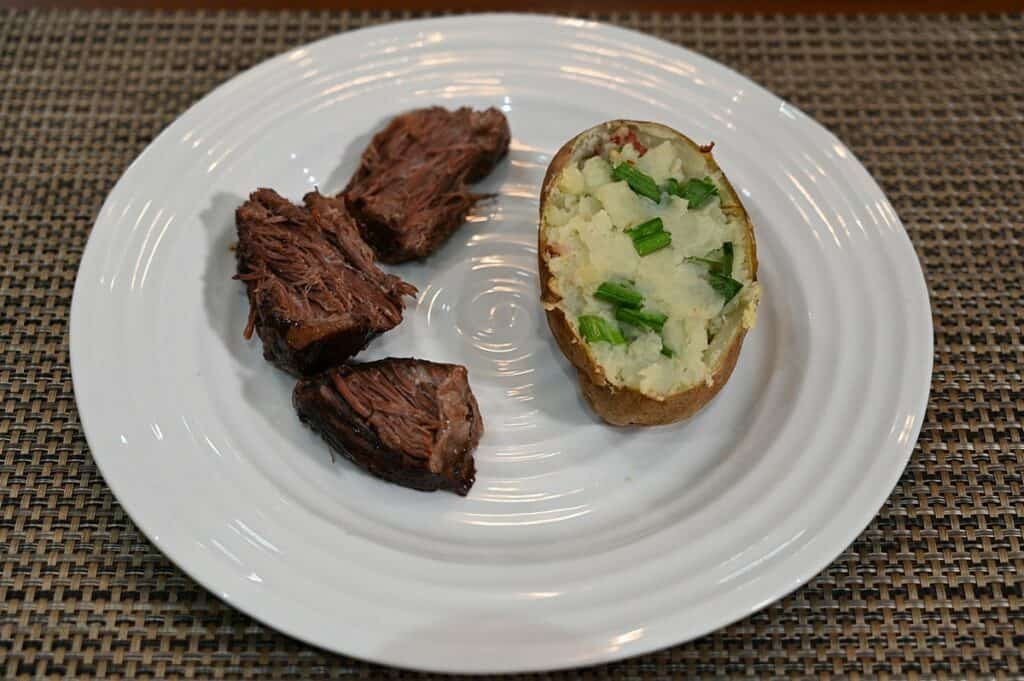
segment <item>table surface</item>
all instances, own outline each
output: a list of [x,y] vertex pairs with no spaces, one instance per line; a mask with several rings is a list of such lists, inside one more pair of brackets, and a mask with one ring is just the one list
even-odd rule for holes
[[[632,13],[595,16],[672,40],[716,58],[775,91],[829,127],[856,152],[884,189],[905,223],[926,272],[935,320],[935,368],[927,417],[910,463],[888,502],[855,543],[809,584],[752,617],[691,643],[609,666],[543,675],[549,678],[657,678],[723,675],[1024,675],[1024,469],[1021,317],[1024,303],[1024,17],[1016,15],[956,16],[675,16]],[[401,17],[381,12],[264,14],[240,13],[32,12],[0,13],[0,353],[0,668],[7,678],[265,678],[406,677],[398,672],[318,651],[274,632],[218,601],[169,562],[128,519],[96,470],[80,428],[68,365],[67,319],[76,268],[99,205],[127,165],[161,129],[212,87],[268,56],[334,32]]]
[[298,10],[321,9],[425,11],[452,8],[475,11],[554,11],[558,12],[649,11],[664,13],[711,13],[732,12],[769,14],[774,13],[916,13],[961,12],[967,9],[975,13],[1021,11],[1024,7],[1024,0],[972,0],[968,3],[958,0],[714,0],[602,0],[458,0],[446,2],[442,0],[0,0],[0,8],[127,9],[197,9]]

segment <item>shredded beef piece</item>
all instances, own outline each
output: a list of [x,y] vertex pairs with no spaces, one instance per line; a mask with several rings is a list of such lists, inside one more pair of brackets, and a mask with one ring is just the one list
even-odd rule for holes
[[468,185],[485,177],[506,153],[510,142],[510,130],[505,115],[494,107],[480,112],[465,107],[454,111],[433,107],[409,112],[393,119],[386,129],[376,135],[362,156],[360,165],[343,194],[366,239],[383,262],[396,263],[429,255],[461,225],[467,213],[482,196],[471,192]]
[[301,420],[320,433],[332,448],[375,475],[403,486],[428,491],[443,489],[465,496],[474,482],[475,470],[472,454],[483,432],[483,423],[476,400],[471,391],[465,367],[422,360],[390,358],[364,364],[352,364],[334,368],[315,378],[299,380],[294,392],[293,401]]
[[255,330],[262,340],[266,359],[297,375],[309,375],[341,362],[360,351],[375,336],[396,326],[402,320],[403,296],[416,294],[416,288],[397,277],[383,273],[375,264],[372,250],[364,243],[342,200],[311,192],[304,197],[304,206],[295,205],[269,189],[259,189],[235,212],[238,236],[236,277],[246,284],[251,314],[244,334],[249,338]]

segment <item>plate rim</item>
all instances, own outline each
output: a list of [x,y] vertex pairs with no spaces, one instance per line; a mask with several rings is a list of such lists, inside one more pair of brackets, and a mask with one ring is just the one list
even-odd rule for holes
[[[371,651],[351,652],[318,640],[288,624],[275,623],[272,609],[256,599],[247,602],[224,598],[213,578],[186,565],[188,554],[170,555],[164,549],[144,512],[126,505],[118,491],[124,481],[113,483],[89,444],[89,454],[119,504],[137,528],[174,565],[218,599],[273,630],[323,650],[374,663],[410,670],[464,674],[477,673],[519,673],[590,667],[656,651],[700,638],[756,613],[799,589],[832,563],[860,536],[885,504],[905,470],[920,435],[930,395],[934,363],[934,327],[929,289],[922,265],[908,231],[877,182],[855,154],[843,145],[866,181],[866,188],[877,193],[896,218],[899,236],[918,265],[908,282],[921,296],[928,308],[921,334],[927,338],[926,359],[928,381],[913,402],[915,419],[908,437],[900,450],[900,460],[887,469],[886,481],[872,497],[878,502],[860,506],[856,521],[849,521],[840,541],[829,541],[829,550],[818,550],[783,588],[771,590],[756,605],[708,618],[709,623],[694,627],[702,633],[678,635],[653,632],[610,652],[587,653],[582,659],[538,664],[531,661],[514,667],[486,668],[403,664]],[[770,90],[730,67],[693,50],[643,32],[603,22],[560,15],[492,12],[394,21],[338,32],[295,46],[259,62],[225,80],[198,98],[161,130],[125,168],[105,198],[95,218],[80,259],[73,290],[68,325],[69,360],[74,396],[84,437],[90,443],[90,428],[75,377],[82,374],[80,351],[76,352],[75,337],[84,326],[86,287],[83,264],[100,256],[93,231],[106,215],[114,197],[140,165],[154,154],[157,147],[172,136],[184,120],[208,98],[236,87],[254,74],[286,60],[290,52],[358,35],[419,27],[444,26],[514,20],[548,25],[568,25],[599,30],[606,35],[617,34],[636,42],[672,49],[694,61],[725,70],[745,86],[765,94],[802,116],[804,124],[842,144],[830,130]]]

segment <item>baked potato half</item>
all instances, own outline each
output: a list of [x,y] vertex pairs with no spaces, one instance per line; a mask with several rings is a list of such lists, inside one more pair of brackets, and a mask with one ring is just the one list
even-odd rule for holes
[[754,326],[760,296],[754,228],[742,203],[710,152],[713,145],[700,146],[684,135],[662,124],[616,119],[584,131],[566,143],[552,159],[541,189],[538,251],[541,294],[548,322],[560,349],[577,370],[583,396],[604,421],[617,425],[657,425],[680,421],[696,413],[720,391],[734,370],[746,332]]

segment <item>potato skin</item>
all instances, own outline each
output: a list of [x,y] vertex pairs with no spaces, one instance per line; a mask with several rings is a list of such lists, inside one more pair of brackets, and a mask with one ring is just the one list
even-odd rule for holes
[[[708,403],[724,386],[735,368],[746,332],[742,325],[713,373],[710,385],[703,383],[661,400],[649,397],[634,389],[614,386],[607,381],[603,371],[588,351],[576,328],[559,308],[553,307],[560,299],[551,287],[552,277],[547,263],[552,254],[547,241],[544,214],[549,196],[563,169],[573,158],[578,142],[593,132],[603,129],[610,132],[624,126],[634,130],[649,129],[663,137],[671,137],[698,150],[713,170],[720,171],[709,150],[705,151],[682,133],[657,123],[613,119],[581,133],[567,142],[554,156],[548,168],[541,188],[538,239],[538,268],[542,298],[549,326],[561,351],[577,370],[582,393],[595,412],[608,423],[614,425],[663,425],[680,421],[692,416]],[[725,184],[718,189],[731,196],[746,227],[752,280],[757,281],[756,245],[751,221],[736,192],[722,172]]]

